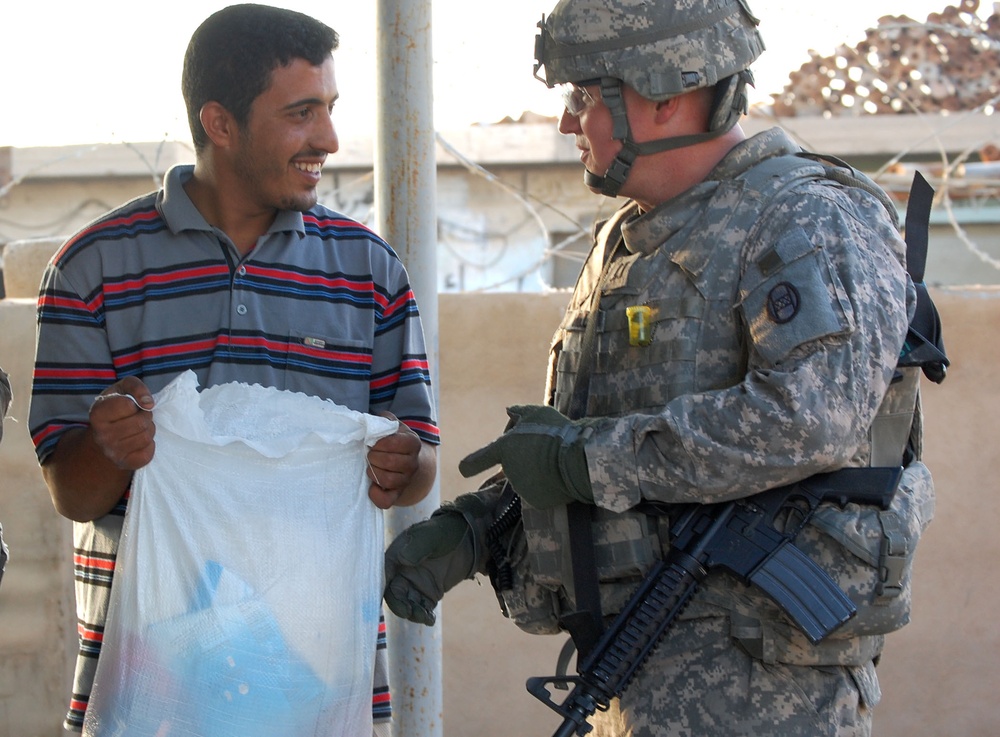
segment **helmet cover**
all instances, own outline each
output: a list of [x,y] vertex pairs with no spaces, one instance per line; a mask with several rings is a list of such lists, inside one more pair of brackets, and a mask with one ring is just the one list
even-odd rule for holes
[[[714,86],[718,81],[747,69],[765,48],[757,29],[758,19],[751,13],[746,0],[560,0],[549,16],[540,21],[535,50],[535,75],[550,87],[565,83],[575,83],[609,77],[621,80],[649,99],[661,101],[695,89]],[[545,74],[544,79],[537,74],[543,66]]]

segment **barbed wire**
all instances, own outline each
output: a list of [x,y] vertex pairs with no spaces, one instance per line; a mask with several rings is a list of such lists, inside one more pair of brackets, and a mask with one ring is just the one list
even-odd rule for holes
[[[541,276],[551,258],[560,258],[582,263],[584,254],[567,249],[590,237],[592,222],[583,223],[563,210],[557,203],[546,201],[507,182],[498,175],[465,155],[439,132],[436,141],[463,168],[509,196],[526,215],[504,231],[491,231],[487,225],[471,226],[439,214],[439,243],[452,257],[468,267],[487,273],[499,265],[515,241],[510,236],[530,223],[537,227],[537,239],[546,244],[530,262],[469,292],[489,292],[517,283],[537,272],[542,290],[557,288]],[[1000,271],[1000,261],[985,251],[960,224],[951,190],[962,180],[957,171],[989,140],[975,141],[957,155],[949,155],[942,140],[942,134],[971,116],[983,114],[986,107],[1000,103],[998,96],[972,110],[944,118],[934,118],[927,134],[887,159],[871,176],[880,183],[915,150],[932,142],[938,153],[941,173],[937,185],[936,201],[944,210],[950,227],[964,247],[978,260]],[[8,230],[12,228],[29,237],[52,237],[68,235],[66,228],[79,228],[78,216],[90,209],[101,215],[115,205],[90,197],[50,220],[31,223],[9,211],[0,217],[0,243],[23,239],[24,235],[12,236]],[[371,227],[374,214],[373,201],[374,171],[367,172],[323,189],[320,194],[321,201]],[[110,144],[97,144],[63,153],[20,174],[0,189],[0,205],[14,189],[46,168],[68,160],[82,158]],[[124,146],[138,157],[158,187],[161,169],[158,157],[149,158],[136,145],[129,143]],[[553,243],[553,228],[546,223],[541,211],[551,211],[564,223],[569,234]],[[503,244],[487,260],[469,251],[471,245],[498,242]],[[615,201],[595,197],[594,220],[600,219]],[[932,117],[918,111],[916,115],[931,121]],[[773,121],[781,125],[782,118],[771,115]]]
[[[26,223],[18,222],[10,218],[0,217],[0,226],[6,225],[27,232],[34,230],[40,231],[47,235],[58,233],[63,234],[76,223],[83,219],[82,213],[89,210],[93,211],[99,215],[112,209],[115,205],[98,199],[91,198],[83,201],[68,211],[55,218],[44,222]],[[15,240],[0,230],[0,242]]]
[[45,169],[67,160],[80,158],[108,144],[93,144],[73,151],[40,163],[21,174],[17,178],[12,178],[10,182],[0,187],[0,202],[16,187],[20,185],[24,180],[36,175]]
[[[545,243],[552,243],[552,234],[538,208],[549,210],[567,222],[572,228],[571,234],[543,249],[541,255],[532,263],[489,285],[468,291],[475,292],[491,291],[521,280],[542,269],[551,258],[563,257],[577,260],[582,264],[583,259],[577,254],[566,254],[564,250],[584,237],[589,235],[590,229],[558,207],[527,192],[516,189],[498,176],[462,153],[441,134],[437,132],[435,136],[437,143],[468,171],[502,190],[518,202],[526,209],[538,226]],[[460,254],[449,248],[464,263],[473,263]],[[542,281],[543,287],[551,289],[555,286]],[[502,254],[496,257],[492,266],[499,262]],[[601,207],[606,202],[606,198],[602,198]],[[596,216],[600,217],[600,208]]]
[[[558,203],[539,198],[525,186],[515,186],[462,152],[441,133],[434,134],[438,145],[471,175],[480,178],[506,196],[524,213],[521,219],[505,214],[507,226],[499,229],[490,227],[486,212],[476,226],[439,213],[439,246],[460,264],[486,276],[501,265],[516,245],[523,251],[541,242],[536,255],[483,286],[466,291],[486,292],[517,284],[536,273],[542,290],[556,288],[543,277],[551,259],[582,262],[584,255],[575,245],[589,240],[593,222],[615,207],[613,200],[596,196],[586,214],[586,224],[568,213]],[[929,114],[919,86],[887,79],[879,57],[871,51],[874,36],[870,30],[866,41],[851,49],[842,45],[837,51],[847,58],[839,74],[852,65],[869,85],[877,79],[881,104],[887,104],[900,115],[915,116],[927,122],[929,133],[905,146],[878,166],[872,177],[886,187],[914,152],[931,144],[939,161],[940,174],[935,178],[936,202],[943,208],[948,224],[961,244],[979,261],[1000,271],[1000,260],[990,255],[962,226],[954,203],[969,183],[961,171],[970,159],[995,139],[972,141],[956,154],[945,146],[943,134],[973,116],[992,115],[1000,101],[999,91],[985,97],[980,95],[974,107],[949,114]],[[160,186],[162,156],[169,141],[163,140],[148,155],[148,147],[125,141],[118,144],[95,144],[60,153],[19,174],[0,188],[0,208],[15,189],[53,165],[93,154],[104,146],[121,145],[138,157],[156,187]],[[374,172],[370,170],[350,179],[334,173],[334,185],[323,188],[320,201],[370,226],[374,215]],[[917,37],[937,44],[936,33],[978,42],[978,48],[1000,51],[1000,42],[984,30],[989,25],[976,17],[961,27],[953,23],[923,23],[897,18],[878,27],[879,38],[921,30]],[[89,207],[110,209],[102,200],[89,198],[44,222],[27,223],[27,216],[7,211],[0,219],[0,243],[16,239],[5,230],[14,230],[34,236],[66,236],[57,230],[82,226],[74,221]],[[795,120],[780,114],[778,105],[769,111],[755,108],[754,115],[767,115],[778,124]],[[1000,182],[980,178],[976,183],[988,191],[1000,196]],[[514,234],[532,225],[537,231],[537,237],[517,239]],[[834,73],[827,69],[817,82],[830,82]],[[550,214],[567,227],[557,228],[544,213]],[[893,53],[906,54],[908,49],[898,48]]]

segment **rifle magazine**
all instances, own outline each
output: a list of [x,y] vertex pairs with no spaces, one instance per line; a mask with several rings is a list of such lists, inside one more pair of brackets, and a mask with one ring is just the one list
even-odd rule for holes
[[856,614],[856,607],[830,576],[790,542],[778,547],[749,577],[749,581],[763,590],[778,604],[813,643],[817,643]]

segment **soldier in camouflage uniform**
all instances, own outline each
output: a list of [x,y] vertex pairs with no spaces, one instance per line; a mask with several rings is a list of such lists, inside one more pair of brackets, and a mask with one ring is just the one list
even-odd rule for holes
[[[679,504],[728,501],[843,467],[906,466],[891,510],[823,504],[795,544],[828,572],[858,607],[858,615],[826,639],[812,644],[768,596],[726,573],[711,573],[622,697],[591,718],[596,736],[867,736],[880,694],[875,669],[886,635],[908,621],[912,552],[933,511],[933,486],[921,456],[917,369],[896,367],[916,300],[894,211],[870,180],[858,187],[852,171],[794,156],[800,149],[777,127],[748,139],[737,123],[745,108],[750,65],[764,48],[745,0],[562,0],[540,25],[535,54],[546,85],[565,85],[566,107],[559,130],[576,138],[590,189],[628,200],[599,230],[551,348],[545,406],[511,407],[506,432],[460,464],[466,477],[500,464],[504,473],[400,534],[387,551],[386,601],[397,615],[429,624],[444,591],[478,572],[490,572],[505,614],[530,633],[554,633],[568,629],[566,615],[578,610],[569,509],[588,509],[601,616],[617,613],[643,575],[670,547],[667,531]],[[498,548],[496,521],[508,515],[505,479],[521,499],[519,524],[502,526]],[[510,562],[513,575],[497,575]]]

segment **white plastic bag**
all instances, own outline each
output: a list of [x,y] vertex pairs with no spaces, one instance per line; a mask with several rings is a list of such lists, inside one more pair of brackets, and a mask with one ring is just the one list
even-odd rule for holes
[[153,462],[135,474],[120,547],[104,641],[83,732],[91,737],[274,737],[354,737],[372,734],[371,707],[374,655],[380,611],[383,555],[383,516],[367,497],[366,447],[396,429],[395,421],[360,413],[314,397],[244,384],[219,385],[198,393],[196,376],[189,372],[178,377],[155,398],[156,450]]

